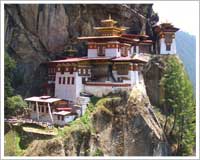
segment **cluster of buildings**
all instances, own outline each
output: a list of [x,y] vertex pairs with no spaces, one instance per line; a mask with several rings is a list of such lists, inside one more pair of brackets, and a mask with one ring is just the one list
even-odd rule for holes
[[99,35],[87,37],[78,37],[78,40],[87,42],[88,49],[87,50],[87,57],[67,57],[63,59],[48,62],[48,84],[46,87],[46,94],[50,96],[32,97],[24,99],[29,103],[29,105],[32,109],[31,118],[60,125],[64,125],[71,121],[73,121],[75,117],[83,115],[85,111],[92,95],[100,97],[111,92],[116,92],[126,90],[130,90],[135,85],[142,85],[144,84],[142,73],[143,66],[147,63],[151,54],[176,54],[175,36],[175,32],[179,30],[169,23],[163,23],[155,27],[156,41],[152,41],[148,35],[125,34],[126,27],[119,27],[115,24],[118,22],[110,18],[102,21],[100,27],[93,27]]

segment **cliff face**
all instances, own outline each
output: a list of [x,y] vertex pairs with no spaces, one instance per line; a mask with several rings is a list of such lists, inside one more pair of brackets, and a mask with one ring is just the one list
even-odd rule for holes
[[[74,130],[67,133],[60,138],[49,141],[36,141],[30,145],[26,151],[25,155],[30,156],[35,156],[39,155],[41,156],[45,156],[49,155],[49,150],[48,152],[45,148],[40,146],[47,146],[47,142],[49,146],[55,147],[55,150],[51,149],[51,155],[64,156],[93,156],[95,155],[112,156],[163,156],[170,155],[170,150],[163,131],[159,122],[156,117],[155,113],[144,90],[139,87],[135,87],[129,95],[126,93],[121,93],[116,96],[118,97],[107,97],[102,99],[97,102],[96,106],[96,110],[91,114],[92,126],[90,130],[80,127],[82,126],[78,127]],[[59,151],[58,153],[58,147],[60,147]],[[55,146],[52,144],[58,144]]]
[[165,65],[165,59],[169,56],[160,56],[158,55],[151,59],[145,66],[143,70],[143,73],[145,85],[148,97],[149,97],[150,101],[153,106],[160,106],[161,96],[162,98],[163,93],[162,86],[160,86],[160,81],[163,75],[163,73]]
[[36,4],[24,5],[26,4],[17,5],[11,4],[13,5],[5,5],[5,45],[9,54],[17,61],[17,67],[15,71],[15,78],[14,87],[16,92],[24,96],[37,95],[41,93],[41,84],[45,81],[46,75],[45,66],[42,65],[43,62],[54,59],[58,56],[63,55],[64,48],[68,46],[74,45],[75,48],[79,50],[79,55],[86,55],[86,49],[83,43],[76,43],[75,45],[77,36],[86,36],[95,34],[92,27],[100,25],[100,20],[107,18],[110,13],[120,24],[131,28],[127,31],[130,33],[146,33],[153,37],[152,24],[154,24],[158,21],[158,17],[152,12],[152,4],[118,5],[111,5],[113,4],[106,5],[102,4],[94,5],[79,4],[75,5],[69,4]]

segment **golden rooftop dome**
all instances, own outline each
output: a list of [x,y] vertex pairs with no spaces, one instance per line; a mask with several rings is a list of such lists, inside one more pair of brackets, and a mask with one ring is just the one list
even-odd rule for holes
[[101,20],[102,26],[103,27],[94,27],[94,29],[98,31],[102,36],[112,36],[121,35],[123,32],[124,31],[129,28],[123,27],[118,27],[114,25],[118,22],[114,20],[111,18],[111,15],[109,15],[109,19],[103,20]]
[[107,26],[115,26],[113,25],[117,23],[118,22],[112,19],[110,13],[109,15],[109,19],[101,20],[101,23]]

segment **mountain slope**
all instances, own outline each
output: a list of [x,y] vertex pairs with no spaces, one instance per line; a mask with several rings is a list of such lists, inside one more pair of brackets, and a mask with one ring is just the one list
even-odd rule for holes
[[196,88],[196,40],[195,36],[194,36],[182,31],[180,31],[176,33],[176,37],[177,53],[183,62],[186,70],[188,74],[190,79],[192,82],[194,89]]

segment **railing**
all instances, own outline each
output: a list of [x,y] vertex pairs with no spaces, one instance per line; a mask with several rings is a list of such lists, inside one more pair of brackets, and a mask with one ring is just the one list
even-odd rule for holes
[[38,121],[31,119],[26,119],[22,118],[18,119],[16,118],[12,118],[10,119],[4,119],[4,122],[13,123],[19,123],[26,124],[24,123],[31,124],[35,124],[39,125],[43,127],[47,127],[52,126],[52,124],[48,122]]

